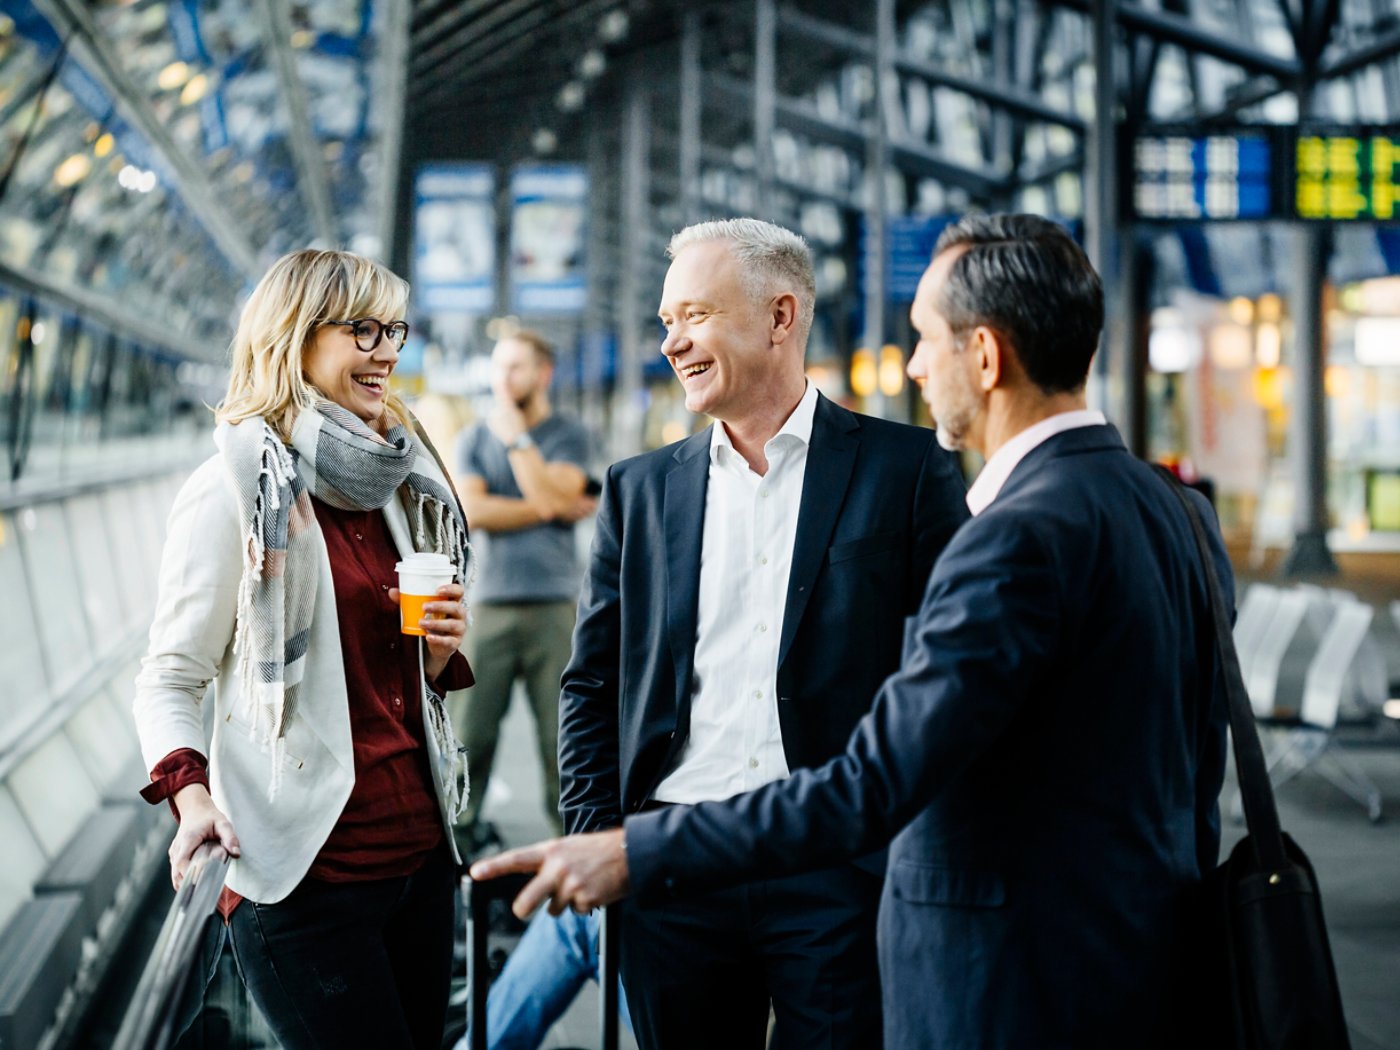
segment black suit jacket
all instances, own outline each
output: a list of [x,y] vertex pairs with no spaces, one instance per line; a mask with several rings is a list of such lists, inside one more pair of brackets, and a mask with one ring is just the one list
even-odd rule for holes
[[[964,484],[953,457],[938,446],[932,431],[854,414],[819,396],[814,415],[779,650],[778,705],[785,755],[790,769],[819,764],[840,751],[886,675],[898,666],[906,618],[914,612],[934,560],[967,515]],[[606,475],[569,665],[562,679],[559,750],[562,816],[568,834],[614,827],[643,804],[682,752],[688,733],[698,609],[698,584],[712,432],[708,429],[680,443],[615,464]]]
[[[893,836],[878,929],[888,1048],[1082,1048],[1172,1045],[1169,1033],[1190,1014],[1184,939],[1197,885],[1215,861],[1219,838],[1217,799],[1223,778],[1226,715],[1203,570],[1187,516],[1161,478],[1127,452],[1113,427],[1095,426],[1060,433],[1035,449],[1016,467],[995,503],[959,531],[935,569],[902,662],[837,760],[727,801],[645,814],[626,820],[630,882],[639,895],[679,892],[828,866],[879,846]],[[1212,529],[1213,553],[1223,585],[1233,580],[1222,543]],[[1207,522],[1214,520],[1204,499],[1192,492]]]

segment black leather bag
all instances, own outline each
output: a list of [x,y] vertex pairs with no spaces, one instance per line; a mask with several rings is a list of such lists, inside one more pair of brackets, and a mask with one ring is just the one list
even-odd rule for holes
[[1350,1046],[1316,878],[1307,856],[1281,828],[1252,711],[1241,675],[1227,611],[1201,517],[1175,476],[1159,467],[1190,518],[1209,587],[1217,644],[1226,685],[1235,764],[1249,834],[1235,846],[1228,859],[1211,873],[1203,887],[1196,972],[1201,976],[1206,1045],[1243,1050],[1348,1050]]

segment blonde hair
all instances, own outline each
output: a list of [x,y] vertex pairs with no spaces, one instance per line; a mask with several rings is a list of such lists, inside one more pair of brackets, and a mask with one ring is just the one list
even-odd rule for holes
[[[244,305],[231,346],[231,372],[226,395],[216,411],[216,421],[234,423],[259,416],[265,420],[288,442],[297,415],[325,398],[305,378],[301,364],[307,344],[321,324],[331,320],[353,320],[371,317],[386,321],[402,318],[410,295],[407,282],[370,259],[345,251],[305,249],[281,257],[260,281]],[[397,394],[389,393],[385,404],[392,418],[406,424],[411,417]]]

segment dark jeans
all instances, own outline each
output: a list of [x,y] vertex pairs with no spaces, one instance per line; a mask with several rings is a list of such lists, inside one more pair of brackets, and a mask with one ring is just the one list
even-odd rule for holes
[[235,954],[243,979],[284,1050],[338,1050],[350,1047],[373,1047],[377,1050],[438,1050],[442,1041],[449,994],[452,958],[454,871],[445,843],[417,873],[403,877],[363,882],[331,883],[307,878],[283,901],[267,905],[245,900],[234,910],[230,926]]
[[639,1047],[648,1050],[764,1050],[770,999],[775,1017],[772,1050],[868,1050],[881,1046],[881,1006],[875,933],[882,878],[852,865],[656,903],[629,901],[622,905],[620,970]]

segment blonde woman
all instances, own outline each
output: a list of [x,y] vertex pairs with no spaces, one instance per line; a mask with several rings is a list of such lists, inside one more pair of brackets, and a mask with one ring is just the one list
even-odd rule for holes
[[[147,801],[171,800],[181,824],[168,853],[177,888],[199,843],[218,839],[234,857],[220,904],[244,981],[284,1047],[364,1046],[436,1050],[441,1041],[450,979],[455,848],[450,831],[461,802],[461,763],[440,696],[472,681],[459,649],[466,627],[462,583],[447,584],[427,606],[423,640],[400,633],[395,563],[413,550],[446,553],[463,581],[469,553],[464,517],[441,464],[387,384],[406,336],[407,284],[374,262],[345,252],[305,250],[285,256],[262,279],[243,310],[234,342],[229,390],[217,413],[216,454],[195,471],[174,502],[161,569],[158,602],[134,706],[145,762],[152,769]],[[212,735],[206,740],[201,704],[212,680]]]

